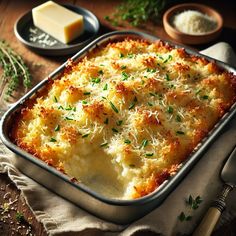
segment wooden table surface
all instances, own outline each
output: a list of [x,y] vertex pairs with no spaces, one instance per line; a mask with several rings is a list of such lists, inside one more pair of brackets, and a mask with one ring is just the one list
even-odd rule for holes
[[[64,57],[48,57],[38,55],[26,48],[16,39],[13,29],[14,24],[20,16],[34,7],[42,3],[42,1],[37,0],[31,1],[27,0],[23,1],[19,0],[0,0],[0,39],[6,40],[14,50],[18,52],[23,58],[29,67],[32,75],[34,84],[43,79],[63,62],[68,58]],[[7,175],[8,174],[0,174],[0,235],[34,235],[41,236],[47,235],[42,225],[36,220],[28,206],[26,204],[20,192],[11,181]],[[216,42],[223,41],[230,43],[236,52],[236,4],[234,0],[226,0],[228,1],[216,0],[212,1],[208,0],[199,0],[198,2],[206,4],[215,8],[222,14],[224,21],[224,28],[219,38],[210,44],[194,46],[197,49],[202,49]],[[101,29],[99,33],[100,34],[111,31],[112,27],[108,22],[104,20],[104,16],[112,13],[116,7],[121,1],[111,0],[96,0],[92,1],[84,0],[68,0],[66,1],[55,1],[59,3],[70,3],[84,7],[92,11],[99,19],[101,23]],[[161,38],[171,40],[164,30],[161,22],[155,25],[149,23],[141,29],[137,29],[159,36]],[[214,233],[215,236],[223,236],[236,235],[236,218]],[[7,212],[3,212],[3,206],[5,202],[9,202],[10,199],[15,200]],[[119,27],[116,29],[125,29]],[[182,1],[174,1],[177,2],[184,2]],[[129,26],[128,28],[133,28]],[[24,217],[21,216],[22,213]],[[149,235],[154,235],[150,233]]]

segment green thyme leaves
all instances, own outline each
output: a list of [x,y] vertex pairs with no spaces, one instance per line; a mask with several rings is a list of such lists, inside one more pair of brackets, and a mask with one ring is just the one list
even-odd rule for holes
[[119,111],[115,105],[110,101],[109,102],[109,103],[114,112],[119,113]]
[[108,146],[108,142],[103,142],[105,143],[100,144],[100,147],[107,147]]
[[147,157],[151,157],[155,154],[153,153],[146,153],[145,156]]
[[[186,199],[186,203],[188,207],[188,213],[193,213],[193,210],[195,210],[199,208],[199,206],[202,202],[203,201],[201,197],[199,196],[198,195],[195,199],[192,195],[188,195],[190,196]],[[185,221],[189,221],[191,220],[193,216],[182,211],[178,216],[179,221],[183,222]]]
[[137,97],[135,97],[133,101],[131,103],[128,108],[130,110],[134,108],[138,100],[137,101]]
[[112,130],[114,133],[118,133],[119,132],[116,128],[112,128]]
[[148,140],[146,139],[144,139],[141,144],[140,148],[145,148],[148,144]]
[[168,106],[167,111],[168,113],[173,114],[174,109],[172,108],[174,107]]
[[182,211],[178,217],[178,219],[182,222],[186,221],[190,221],[192,218],[192,216],[191,215],[187,215],[183,212]]
[[5,99],[8,100],[19,87],[22,78],[22,83],[25,88],[28,89],[31,85],[31,80],[32,76],[30,75],[28,67],[26,65],[23,60],[5,41],[1,40],[0,41],[0,66],[2,66],[3,72],[3,74],[1,78],[0,89],[0,95],[6,86],[6,88]]
[[101,79],[97,77],[95,77],[91,79],[91,82],[96,83],[97,83],[97,84],[101,82]]
[[54,130],[55,131],[59,131],[60,129],[60,125],[57,125]]
[[91,134],[89,133],[85,133],[87,134],[83,134],[82,137],[83,138],[85,138],[89,136]]
[[124,81],[128,79],[129,75],[125,72],[123,70],[122,75],[122,80]]
[[181,115],[176,115],[176,120],[177,122],[181,122],[182,120],[183,119],[179,116]]
[[190,209],[196,210],[202,202],[203,201],[201,197],[199,196],[198,196],[194,199],[190,194],[189,197],[186,201],[186,203],[192,208]]
[[117,126],[121,126],[123,122],[123,120],[119,120],[116,122]]
[[92,93],[90,92],[85,92],[82,94],[86,95],[90,95]]
[[125,139],[124,142],[126,144],[131,144],[131,141],[129,139]]
[[184,132],[179,130],[175,132],[177,133],[175,134],[180,135],[184,135],[186,133]]
[[56,139],[52,137],[50,140],[50,142],[56,142],[57,140]]
[[104,122],[104,124],[108,124],[109,123],[109,119],[107,117]]
[[22,213],[18,211],[17,210],[15,217],[18,222],[23,223],[21,222],[25,221],[25,219],[23,213]]
[[103,88],[104,91],[108,89],[108,84],[105,84]]

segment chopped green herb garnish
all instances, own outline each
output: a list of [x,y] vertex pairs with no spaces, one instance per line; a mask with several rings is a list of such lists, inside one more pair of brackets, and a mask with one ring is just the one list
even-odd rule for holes
[[116,128],[112,128],[112,131],[116,133],[118,133],[118,130]]
[[128,79],[128,77],[129,77],[127,73],[123,71],[122,74],[122,79],[123,81]]
[[66,120],[74,120],[74,119],[66,116],[65,119]]
[[205,100],[209,98],[209,96],[207,95],[203,95],[205,96],[200,97]]
[[169,61],[170,60],[172,60],[172,56],[170,55],[167,56],[169,57],[162,62],[165,63]]
[[180,116],[181,115],[176,115],[176,120],[177,122],[181,122],[182,120]]
[[129,58],[133,58],[134,56],[134,55],[129,53],[127,56]]
[[149,102],[148,103],[149,106],[153,106],[153,104]]
[[123,58],[124,56],[124,54],[120,53],[120,58]]
[[203,90],[199,89],[194,93],[197,95]]
[[184,221],[186,217],[184,212],[181,212],[179,216],[178,215],[178,219],[182,222]]
[[60,125],[57,125],[54,130],[55,131],[59,131],[60,129]]
[[132,142],[128,139],[127,139],[123,141],[125,142],[123,143],[129,144]]
[[156,55],[160,58],[158,59],[164,60],[162,56],[158,55]]
[[105,17],[104,15],[104,19],[108,21],[111,21],[110,17],[106,15]]
[[105,84],[103,88],[103,90],[107,90],[108,88],[108,84]]
[[25,219],[23,213],[17,211],[15,216],[17,221],[19,222],[23,222]]
[[86,133],[88,134],[84,134],[83,133],[82,138],[84,138],[88,137],[90,133]]
[[147,72],[155,73],[156,71],[156,69],[153,69],[149,68],[148,67]]
[[135,104],[134,100],[133,102],[131,102],[130,106],[128,108],[130,111],[133,107],[134,109]]
[[105,143],[100,144],[100,147],[106,147],[108,144],[108,142],[103,142]]
[[124,64],[123,66],[122,64],[121,69],[126,69],[127,68]]
[[54,96],[54,102],[58,102],[58,100],[56,96]]
[[137,100],[137,97],[135,96],[134,100],[133,100],[128,108],[129,110],[134,108],[136,104]]
[[156,96],[156,94],[154,93],[149,93],[150,96]]
[[150,157],[154,155],[154,153],[146,153],[145,156]]
[[190,194],[189,197],[187,201],[185,202],[194,210],[196,210],[199,206],[202,201],[203,201],[200,196],[198,196],[194,199]]
[[143,148],[147,146],[148,144],[148,140],[144,139],[142,142],[141,146],[139,147],[142,148]]
[[190,221],[192,218],[192,216],[188,215],[187,217],[184,212],[180,212],[182,213],[178,216],[178,218],[181,222],[186,221]]
[[100,83],[101,79],[96,77],[94,79],[93,77],[91,81],[94,83]]
[[167,111],[168,113],[173,114],[174,109],[172,108],[174,107],[168,106]]
[[122,125],[123,121],[124,120],[120,120],[116,122],[117,126],[118,126]]
[[193,216],[190,215],[186,216],[185,220],[188,221],[189,221],[193,218],[191,217]]
[[119,113],[119,112],[115,105],[110,101],[109,103],[112,109],[117,113]]
[[66,110],[72,110],[73,108],[70,104],[68,107],[64,108]]
[[98,74],[103,75],[104,74],[103,70],[99,70],[98,73]]
[[175,88],[175,85],[174,84],[170,84],[168,87],[172,89],[173,88]]
[[186,134],[182,131],[176,131],[176,134],[182,135]]
[[90,95],[92,93],[90,92],[85,92],[82,94],[86,95]]
[[60,111],[60,109],[64,110],[64,107],[60,105],[58,108]]
[[165,75],[165,80],[170,81],[170,78],[168,74]]
[[109,119],[107,117],[104,122],[104,124],[108,124],[109,123]]
[[87,104],[88,102],[84,100],[83,99],[82,104]]
[[58,141],[54,138],[51,138],[50,141],[51,142],[55,142]]

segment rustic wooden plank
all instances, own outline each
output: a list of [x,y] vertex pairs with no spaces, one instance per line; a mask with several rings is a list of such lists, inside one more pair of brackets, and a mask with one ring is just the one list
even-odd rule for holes
[[[20,192],[6,174],[0,174],[0,235],[8,236],[13,235],[32,235],[45,236],[47,235],[44,228],[42,224],[38,222],[28,206],[27,206],[25,201]],[[22,213],[23,218],[19,217]]]

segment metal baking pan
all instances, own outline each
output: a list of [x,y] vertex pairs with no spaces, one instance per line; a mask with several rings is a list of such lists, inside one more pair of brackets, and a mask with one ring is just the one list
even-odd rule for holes
[[[14,120],[14,114],[21,108],[25,101],[31,97],[46,84],[49,78],[55,78],[61,74],[67,64],[65,63],[40,83],[27,94],[5,113],[1,120],[0,135],[4,144],[17,155],[16,160],[16,166],[24,173],[56,193],[64,197],[77,205],[93,214],[105,220],[120,224],[127,224],[142,217],[160,205],[170,192],[174,190],[176,186],[181,180],[191,169],[204,153],[209,146],[215,139],[225,126],[236,113],[236,102],[231,108],[197,147],[182,165],[178,172],[167,180],[159,187],[155,191],[148,195],[138,199],[132,200],[116,200],[107,198],[100,195],[90,189],[83,184],[74,182],[67,176],[21,149],[11,142],[9,135],[9,130]],[[132,37],[145,39],[151,41],[157,40],[158,38],[144,33],[131,31],[115,31],[102,36],[95,40],[71,58],[75,61],[82,57],[89,51],[93,49],[97,46],[109,41],[120,39],[127,37]],[[236,74],[236,70],[224,63],[217,61],[216,63],[226,70]],[[186,48],[186,51],[191,54],[202,56],[211,61],[215,60],[197,53]],[[184,46],[173,45],[176,47],[182,47]]]

